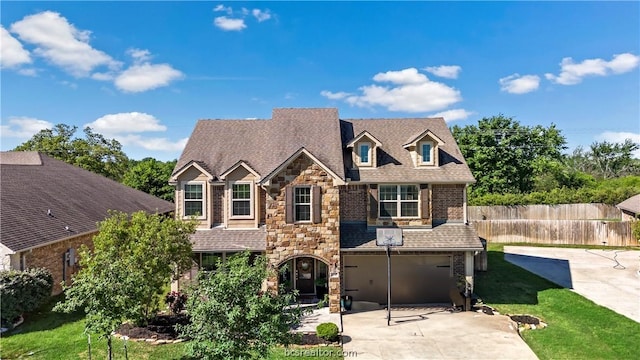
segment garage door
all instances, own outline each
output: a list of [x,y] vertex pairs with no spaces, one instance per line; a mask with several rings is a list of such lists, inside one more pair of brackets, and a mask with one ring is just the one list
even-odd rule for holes
[[[392,304],[416,304],[449,302],[448,290],[453,284],[451,256],[447,255],[432,256],[428,255],[391,255],[392,272]],[[343,259],[344,263],[344,271],[345,293],[352,296],[355,301],[370,301],[382,304],[387,304],[387,260],[386,255],[345,255]]]

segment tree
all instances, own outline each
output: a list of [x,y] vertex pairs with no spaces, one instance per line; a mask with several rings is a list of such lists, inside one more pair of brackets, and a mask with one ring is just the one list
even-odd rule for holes
[[534,127],[523,126],[517,121],[510,117],[499,115],[479,120],[478,126],[468,125],[464,127],[454,126],[452,132],[477,182],[473,187],[473,192],[479,195],[490,193],[524,193],[529,192],[533,189],[535,175],[541,173],[555,161],[560,161],[566,140],[553,124],[547,128],[539,125]]
[[196,285],[190,290],[186,307],[191,323],[180,328],[182,334],[191,339],[186,348],[188,356],[200,359],[233,359],[258,357],[265,358],[270,347],[275,344],[290,344],[293,339],[290,329],[300,323],[301,308],[289,305],[294,301],[294,294],[285,294],[283,287],[279,293],[263,291],[263,286],[269,274],[265,256],[258,256],[251,265],[250,252],[244,252],[228,258],[226,263],[219,262],[216,272],[199,272]]
[[146,158],[132,165],[124,175],[122,183],[126,185],[163,199],[169,201],[174,201],[175,188],[168,183],[171,175],[176,164],[177,160],[162,162],[152,158]]
[[637,174],[640,170],[638,162],[633,160],[633,152],[640,149],[640,144],[634,142],[630,139],[626,139],[624,143],[611,143],[606,141],[600,142],[594,142],[590,147],[590,154],[589,158],[591,161],[593,171],[595,176],[606,179],[616,177],[633,174]]
[[138,323],[145,323],[157,310],[158,299],[167,283],[191,267],[191,244],[188,236],[195,231],[195,222],[184,222],[160,215],[148,214],[142,211],[134,213],[130,217],[125,213],[113,211],[110,216],[98,225],[99,233],[93,239],[94,247],[92,251],[84,245],[79,251],[81,269],[73,279],[72,287],[65,287],[65,300],[57,305],[53,310],[67,312],[83,309],[87,315],[85,327],[87,331],[107,338],[108,350],[111,355],[111,334],[124,320],[132,320]]
[[38,151],[65,162],[119,181],[128,167],[129,160],[123,151],[120,143],[114,139],[106,139],[103,135],[93,132],[88,126],[83,130],[84,138],[73,137],[78,127],[61,124],[56,124],[53,129],[45,129],[32,136],[33,137],[15,148],[14,151]]

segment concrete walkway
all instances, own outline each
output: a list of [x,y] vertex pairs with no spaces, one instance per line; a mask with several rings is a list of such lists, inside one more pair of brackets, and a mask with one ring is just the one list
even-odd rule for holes
[[341,319],[339,313],[330,313],[328,307],[324,307],[319,309],[311,306],[312,312],[307,314],[302,317],[301,324],[298,328],[294,329],[295,332],[315,332],[318,325],[322,323],[328,322],[332,322],[337,325],[339,330],[342,328]]
[[372,359],[538,359],[517,333],[516,324],[507,317],[500,315],[489,315],[473,312],[460,312],[452,313],[443,308],[408,308],[392,311],[391,326],[387,326],[387,310],[378,310],[343,314],[343,349],[346,358]]
[[504,246],[505,260],[506,260],[566,288],[568,288],[600,305],[607,307],[618,313],[636,321],[640,323],[640,251],[622,250],[604,250],[511,246]]

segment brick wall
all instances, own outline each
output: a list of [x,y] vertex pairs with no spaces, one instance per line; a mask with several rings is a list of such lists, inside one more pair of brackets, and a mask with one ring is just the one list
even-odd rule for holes
[[54,283],[52,295],[57,295],[62,291],[61,282],[64,280],[69,286],[72,275],[76,273],[79,269],[79,262],[71,266],[67,265],[65,278],[63,278],[63,256],[71,247],[77,251],[81,245],[86,245],[93,249],[93,237],[97,232],[91,234],[79,236],[52,244],[30,250],[25,252],[26,262],[28,268],[47,268],[53,274]]
[[[333,180],[324,170],[305,155],[301,155],[285,169],[274,177],[266,197],[266,224],[267,234],[266,255],[272,265],[277,266],[294,257],[309,256],[321,260],[329,265],[330,271],[340,271],[340,257],[339,253],[340,241],[339,224],[340,204],[338,187],[333,185]],[[286,222],[286,212],[285,189],[286,185],[313,185],[321,187],[321,223],[298,223],[292,224]],[[331,312],[339,312],[340,290],[340,284],[339,277],[335,276],[329,279],[329,304]],[[272,289],[276,287],[277,279],[271,278],[268,285]]]
[[211,200],[213,201],[212,220],[212,224],[220,224],[224,222],[224,186],[211,186]]
[[347,185],[340,187],[340,220],[348,222],[351,221],[367,221],[367,200],[368,194],[366,185]]
[[455,184],[451,185],[445,184],[434,184],[432,187],[432,204],[433,218],[434,220],[461,221],[463,220],[463,206],[465,186],[462,184]]

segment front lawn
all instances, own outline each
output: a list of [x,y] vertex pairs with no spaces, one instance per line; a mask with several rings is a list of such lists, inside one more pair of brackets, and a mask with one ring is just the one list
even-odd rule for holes
[[[56,299],[39,311],[27,316],[25,322],[13,331],[3,334],[0,340],[0,359],[13,359],[26,358],[36,360],[44,359],[49,360],[88,359],[88,344],[87,337],[84,333],[84,318],[82,314],[63,314],[51,312],[51,308]],[[168,359],[184,359],[184,343],[157,345],[127,341],[128,359],[156,359],[161,360]],[[91,351],[92,359],[106,359],[106,340],[91,337]],[[274,347],[271,352],[270,359],[304,359],[309,357],[300,356],[294,351],[286,352],[284,348]],[[338,347],[322,347],[325,351],[318,354],[327,356],[313,357],[319,359],[342,359],[342,349]],[[125,359],[124,341],[113,337],[114,359]]]
[[[495,308],[502,314],[529,314],[540,318],[549,325],[544,329],[523,331],[522,335],[526,342],[540,359],[626,359],[635,358],[640,351],[640,324],[607,308],[601,306],[567,289],[562,288],[542,278],[504,260],[503,244],[490,244],[488,251],[488,271],[477,276],[475,290],[485,303]],[[638,299],[620,299],[620,301],[638,301]]]

